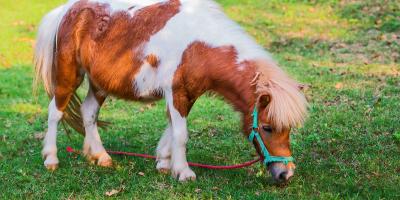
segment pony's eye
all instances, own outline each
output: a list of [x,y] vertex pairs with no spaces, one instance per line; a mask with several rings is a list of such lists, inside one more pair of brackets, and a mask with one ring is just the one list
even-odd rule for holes
[[272,133],[273,130],[271,126],[269,125],[264,126],[262,127],[264,131],[271,133]]

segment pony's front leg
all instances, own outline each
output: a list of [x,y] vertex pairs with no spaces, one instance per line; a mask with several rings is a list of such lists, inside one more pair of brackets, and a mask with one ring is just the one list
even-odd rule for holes
[[171,122],[172,126],[171,143],[171,168],[172,176],[179,179],[179,181],[196,180],[196,175],[189,167],[186,157],[186,144],[188,140],[187,122],[186,118],[182,116],[178,110],[174,107],[172,94],[166,94],[167,102],[170,113]]
[[[156,167],[159,172],[163,173],[167,173],[170,171],[171,167],[171,147],[172,133],[173,129],[172,128],[171,123],[170,121],[167,128],[164,132],[158,144],[157,149],[157,165]],[[169,116],[169,111],[168,114]]]
[[84,154],[90,162],[95,163],[97,160],[97,165],[104,167],[108,167],[112,166],[112,160],[111,158],[103,146],[100,136],[98,132],[97,123],[97,116],[101,105],[104,101],[106,97],[100,96],[95,96],[92,85],[89,90],[86,98],[82,105],[81,110],[83,120],[85,129],[85,136],[83,150]]
[[53,171],[57,169],[59,162],[57,155],[57,146],[56,142],[57,136],[57,126],[63,115],[63,112],[59,111],[57,107],[55,102],[55,98],[53,98],[49,105],[48,112],[48,129],[45,137],[43,142],[43,146],[42,155],[45,160],[44,163],[45,167],[49,170]]

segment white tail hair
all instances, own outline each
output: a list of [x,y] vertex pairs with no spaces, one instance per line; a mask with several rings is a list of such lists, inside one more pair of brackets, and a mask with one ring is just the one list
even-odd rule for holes
[[77,0],[70,0],[68,3],[58,7],[50,12],[43,18],[39,27],[38,34],[36,42],[35,49],[34,61],[36,74],[34,82],[34,91],[36,91],[38,85],[41,79],[44,85],[44,88],[49,95],[53,97],[54,91],[54,86],[53,73],[55,65],[54,64],[54,57],[57,47],[57,37],[58,29],[63,18],[69,9]]
[[257,61],[257,73],[253,82],[256,87],[256,93],[260,95],[265,93],[269,95],[271,98],[270,102],[267,107],[268,114],[267,118],[277,131],[279,131],[285,128],[296,127],[304,123],[304,121],[307,115],[307,110],[308,104],[306,99],[302,93],[297,82],[287,76],[282,69],[277,66],[273,61]]

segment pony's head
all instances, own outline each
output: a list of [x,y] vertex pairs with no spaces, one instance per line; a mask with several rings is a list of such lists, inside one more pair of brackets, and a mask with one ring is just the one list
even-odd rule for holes
[[256,101],[254,105],[252,130],[249,136],[250,141],[254,144],[257,150],[271,174],[274,180],[280,183],[288,181],[294,174],[295,166],[290,147],[290,133],[291,129],[302,124],[307,114],[307,102],[298,83],[289,78],[280,68],[273,64],[260,64],[258,68],[257,73],[253,81],[255,87]]

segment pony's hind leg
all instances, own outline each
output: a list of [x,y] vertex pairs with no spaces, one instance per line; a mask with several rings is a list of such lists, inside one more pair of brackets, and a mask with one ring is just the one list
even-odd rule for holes
[[49,105],[48,112],[48,129],[45,137],[43,143],[43,147],[42,154],[43,158],[45,158],[44,164],[47,169],[53,171],[57,169],[58,167],[59,161],[57,155],[57,147],[56,143],[57,133],[57,126],[63,115],[63,112],[59,110],[58,109],[56,105],[55,98],[53,98]]
[[57,157],[57,147],[56,143],[57,133],[57,127],[60,120],[62,119],[64,112],[68,105],[72,95],[76,89],[79,85],[81,79],[75,76],[65,76],[64,81],[60,81],[55,87],[55,91],[54,96],[49,105],[48,114],[48,129],[45,137],[43,142],[43,146],[42,155],[45,160],[44,163],[45,167],[49,170],[57,170],[59,161]]
[[[43,147],[42,154],[45,160],[44,163],[45,167],[50,170],[54,170],[58,167],[57,148],[56,144],[57,130],[57,126],[59,122],[62,118],[64,113],[68,107],[72,96],[81,83],[83,79],[83,73],[79,71],[79,66],[76,62],[75,58],[76,58],[75,54],[60,48],[58,52],[58,57],[56,61],[57,65],[57,70],[53,70],[52,75],[55,81],[53,83],[54,93],[53,98],[49,106],[48,129],[47,133],[45,137]],[[60,46],[64,46],[61,43]]]
[[97,95],[96,94],[95,88],[91,85],[88,92],[87,96],[83,103],[81,107],[81,111],[84,125],[85,129],[85,137],[84,141],[83,152],[89,161],[94,163],[97,162],[97,165],[104,167],[108,167],[112,166],[112,160],[111,158],[104,148],[98,131],[97,122],[97,116],[100,108],[104,101],[106,97],[105,96]]

